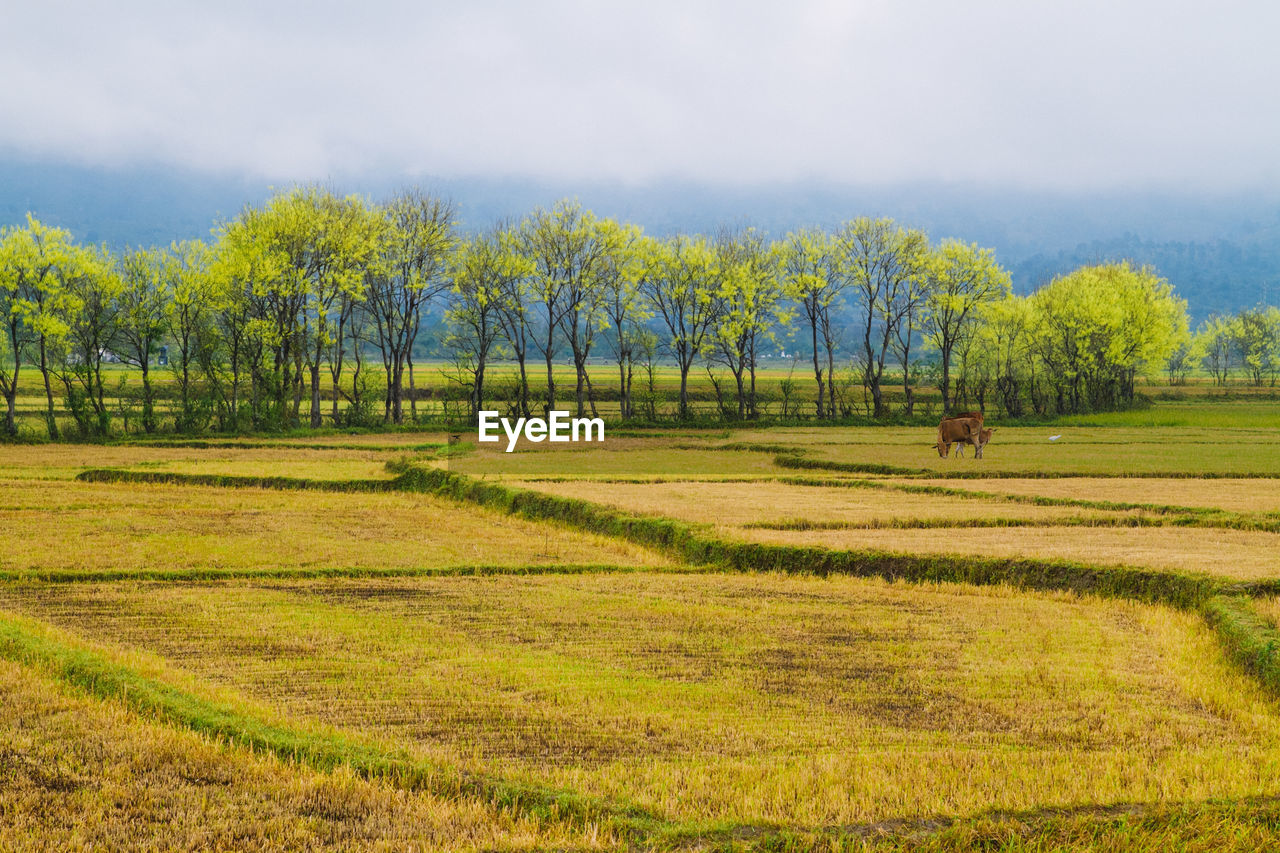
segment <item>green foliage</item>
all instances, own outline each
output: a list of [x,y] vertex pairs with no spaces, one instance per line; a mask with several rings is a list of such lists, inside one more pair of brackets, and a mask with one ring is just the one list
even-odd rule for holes
[[1058,413],[1121,408],[1133,402],[1135,377],[1141,372],[1162,366],[1187,335],[1186,302],[1175,296],[1169,283],[1148,269],[1135,270],[1126,263],[1084,268],[1057,280],[1031,296],[1031,349],[1046,370],[1045,378]]
[[1193,351],[1198,355],[1201,365],[1208,371],[1217,385],[1225,385],[1232,367],[1235,338],[1234,325],[1229,318],[1213,315],[1208,318],[1197,330],[1192,340]]
[[958,344],[973,337],[981,308],[1008,298],[1011,292],[1010,276],[995,262],[993,251],[954,240],[947,240],[929,253],[925,266],[927,311],[925,326],[925,341],[940,354],[941,362],[940,386],[944,411],[951,411],[951,373],[954,352]]
[[[1260,307],[1231,318],[1214,318],[1189,336],[1184,303],[1154,271],[1122,263],[1080,268],[1025,298],[1009,296],[1009,278],[989,250],[950,239],[931,245],[925,234],[887,219],[856,218],[833,230],[807,229],[773,242],[752,228],[654,238],[567,200],[482,235],[460,239],[452,204],[414,189],[379,204],[318,188],[296,186],[218,226],[210,245],[197,241],[110,257],[32,219],[0,235],[0,390],[8,400],[5,432],[16,434],[18,374],[26,366],[42,364],[48,433],[57,436],[56,385],[81,435],[105,435],[120,426],[101,379],[102,365],[118,358],[141,368],[140,422],[144,432],[269,431],[377,421],[393,423],[461,420],[495,403],[527,417],[536,392],[552,406],[570,361],[579,411],[647,422],[768,419],[780,405],[784,420],[914,417],[917,403],[926,415],[962,409],[996,409],[1013,419],[1129,409],[1139,405],[1137,381],[1163,370],[1178,385],[1203,368],[1224,385],[1234,370],[1256,387],[1280,380],[1280,309]],[[760,387],[779,348],[812,362],[815,393],[802,390],[793,375]],[[415,374],[414,355],[425,349],[449,354],[458,387],[440,391],[437,370]],[[546,385],[532,389],[527,364],[531,349],[546,363]],[[605,384],[591,368],[606,346],[618,370]],[[680,387],[663,387],[656,377],[673,361]],[[152,382],[160,351],[167,357],[166,383]],[[690,386],[692,368],[706,364],[711,378]]]
[[1171,366],[1175,353],[1183,353],[1173,370],[1185,374],[1192,346],[1184,300],[1176,296],[1170,284],[1149,269],[1135,269],[1123,263],[1083,268],[1056,280],[1026,298],[1009,297],[978,308],[974,333],[960,344],[962,359],[961,396],[985,405],[990,393],[1008,416],[1020,417],[1028,406],[1040,415],[1116,410],[1135,406],[1137,378]]
[[1252,385],[1260,387],[1267,382],[1274,386],[1280,373],[1280,309],[1273,306],[1259,306],[1241,311],[1231,322],[1231,335],[1241,363]]

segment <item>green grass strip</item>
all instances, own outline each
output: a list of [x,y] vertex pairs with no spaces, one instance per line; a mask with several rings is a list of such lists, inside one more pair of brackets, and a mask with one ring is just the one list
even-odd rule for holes
[[[1014,494],[963,489],[932,484],[925,485],[882,480],[782,477],[777,482],[792,485],[833,488],[861,488],[1033,505],[1068,507],[1114,512],[1138,512],[1158,515],[1161,519],[1147,519],[1134,522],[1118,521],[1111,526],[1168,526],[1225,529],[1260,532],[1280,532],[1280,514],[1273,512],[1246,514],[1216,508]],[[1077,521],[1060,525],[1051,521],[1004,522],[1000,519],[990,525],[982,522],[932,525],[903,519],[902,526],[978,527],[989,526],[1070,526],[1074,524],[1109,526],[1106,522]]]
[[822,575],[841,574],[899,580],[985,584],[1007,584],[1036,589],[1072,590],[1081,593],[1133,598],[1191,609],[1215,591],[1221,582],[1208,576],[1169,572],[1138,567],[1098,567],[1062,560],[1007,559],[959,555],[922,555],[873,550],[844,550],[730,541],[707,536],[702,527],[666,518],[633,515],[585,501],[484,482],[436,469],[411,467],[395,480],[400,488],[439,494],[535,520],[552,521],[664,551],[694,564],[712,564],[739,571],[782,571]]
[[194,474],[158,471],[142,471],[118,469],[89,469],[77,475],[76,480],[84,482],[103,483],[121,482],[210,486],[218,487],[255,488],[287,490],[312,490],[353,493],[397,491],[394,479],[361,479],[339,480],[285,477],[281,476],[259,477],[243,475]]
[[[1061,479],[1084,478],[1111,479],[1280,479],[1280,472],[1193,472],[1183,471],[1161,472],[1100,472],[1035,470],[1031,471],[1013,471],[993,469],[977,469],[962,471],[941,471],[924,468],[912,468],[874,463],[842,462],[812,459],[801,455],[793,449],[774,456],[774,464],[781,468],[870,474],[929,479]],[[761,446],[762,452],[772,452]]]
[[1048,528],[1053,527],[1142,528],[1176,526],[1181,519],[1174,517],[1122,516],[1102,517],[1070,516],[1057,518],[976,517],[970,518],[889,518],[858,521],[817,521],[801,518],[746,523],[741,526],[747,529],[790,531],[910,529],[974,529],[1028,527]]
[[264,478],[92,469],[81,473],[77,479],[90,482],[136,482],[336,490],[343,491],[400,490],[442,496],[537,521],[548,521],[653,548],[694,565],[719,567],[731,571],[774,571],[822,575],[839,574],[897,580],[964,583],[981,585],[1006,584],[1032,589],[1063,590],[1168,604],[1181,608],[1194,608],[1220,588],[1221,581],[1206,575],[1172,572],[1140,567],[1103,567],[1063,560],[1009,559],[962,555],[926,555],[874,550],[844,550],[723,540],[706,535],[704,526],[659,517],[634,515],[578,499],[561,497],[474,479],[438,469],[398,464],[391,467],[401,472],[392,480],[364,481],[335,481],[292,478]]
[[882,480],[835,478],[781,477],[778,482],[789,485],[821,487],[878,489],[914,494],[932,495],[1043,506],[1061,506],[1110,511],[1139,511],[1157,514],[1197,515],[1208,515],[1225,512],[1213,508],[1087,499],[1015,494],[966,489],[930,484],[901,483]]
[[766,450],[762,452],[775,452],[774,464],[780,468],[888,475],[908,477],[925,475],[928,469],[911,468],[875,463],[848,463],[808,459],[792,449],[785,452],[779,452],[772,450]]
[[1234,661],[1259,681],[1274,695],[1280,696],[1280,635],[1275,626],[1256,611],[1250,598],[1243,595],[1218,595],[1207,600],[1203,608],[1205,616]]
[[144,675],[89,648],[75,647],[25,628],[19,621],[0,616],[0,656],[50,675],[100,699],[121,701],[143,714],[243,748],[261,751],[326,772],[345,766],[364,778],[389,781],[397,786],[445,797],[477,799],[496,809],[512,811],[539,820],[586,828],[594,824],[604,824],[630,838],[646,837],[670,824],[636,805],[603,800],[571,792],[460,771],[382,749],[336,733],[309,732],[259,719],[228,703],[202,698],[161,680]]
[[361,579],[517,575],[563,575],[609,573],[619,574],[662,571],[688,573],[689,569],[660,569],[610,564],[488,565],[479,564],[435,567],[381,568],[373,567],[229,568],[205,567],[178,569],[136,569],[95,571],[50,569],[0,570],[0,583],[85,583],[123,581],[164,581],[187,582],[235,580],[318,579]]
[[329,443],[311,442],[304,443],[285,440],[271,441],[258,441],[183,439],[151,439],[147,440],[130,440],[111,442],[114,446],[137,447],[152,447],[174,449],[257,449],[343,451],[397,452],[418,452],[437,451],[448,446],[441,442],[398,445],[394,444]]

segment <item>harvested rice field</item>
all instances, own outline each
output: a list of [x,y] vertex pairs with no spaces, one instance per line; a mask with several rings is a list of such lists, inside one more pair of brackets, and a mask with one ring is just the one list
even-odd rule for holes
[[424,570],[490,566],[531,567],[559,564],[639,566],[668,566],[669,560],[644,548],[593,534],[539,525],[508,516],[466,509],[430,496],[395,493],[353,493],[153,484],[102,484],[55,481],[0,481],[0,570],[8,574],[127,574],[141,572],[227,571]]
[[982,459],[939,459],[919,428],[632,432],[595,447],[521,443],[517,452],[434,433],[0,447],[0,807],[0,846],[37,848],[158,846],[260,849],[839,850],[1263,849],[1279,845],[1280,805],[1280,565],[1280,459],[1257,427],[1210,429],[1064,426],[1050,451],[1042,427],[1002,428]]
[[764,820],[803,826],[1096,802],[1278,794],[1280,727],[1264,694],[1227,664],[1201,620],[1155,606],[1007,589],[762,575],[595,575],[194,584],[152,583],[79,584],[71,588],[8,587],[0,606],[98,642],[155,654],[193,676],[244,695],[285,716],[432,750],[461,764],[503,768],[523,779],[635,802],[675,820]]

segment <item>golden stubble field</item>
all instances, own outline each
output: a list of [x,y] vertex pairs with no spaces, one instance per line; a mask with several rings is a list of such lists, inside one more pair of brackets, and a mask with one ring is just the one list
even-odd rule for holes
[[472,767],[499,766],[522,777],[629,800],[676,819],[756,819],[813,826],[974,811],[1174,797],[1259,796],[1280,792],[1280,726],[1258,689],[1216,657],[1213,639],[1195,617],[1152,606],[992,588],[898,585],[854,579],[748,575],[593,575],[579,576],[293,581],[227,584],[119,583],[59,589],[9,588],[0,605],[99,642],[153,652],[198,677],[243,693],[280,713],[434,750],[438,757]]
[[[1211,810],[1280,796],[1280,708],[1268,685],[1241,667],[1196,606],[1056,591],[787,573],[786,551],[915,554],[944,576],[951,559],[1066,561],[1084,571],[1124,570],[1258,585],[1257,630],[1275,630],[1280,572],[1280,448],[1265,428],[1075,427],[1050,446],[1044,428],[1002,429],[982,460],[938,459],[921,429],[788,429],[719,433],[679,430],[609,439],[603,447],[524,445],[514,454],[466,443],[441,452],[446,435],[413,433],[137,446],[0,446],[0,667],[8,741],[0,741],[1,805],[42,846],[124,846],[149,831],[165,846],[367,848],[418,841],[423,849],[682,848],[731,839],[748,847],[791,831],[798,849],[824,849],[852,827],[859,844],[897,848],[922,832],[934,849],[976,849],[937,821],[998,821],[1008,850],[1053,849],[1062,809],[1073,809],[1072,831],[1155,850],[1195,832],[1243,850],[1269,843],[1268,818]],[[600,814],[579,820],[573,807],[495,806],[486,793],[451,793],[319,764],[264,741],[251,752],[199,734],[211,720],[251,729],[265,719],[308,744],[323,733],[449,771],[587,799]],[[477,484],[579,502],[646,522],[670,522],[727,547],[780,547],[772,572],[731,571],[555,511],[543,517],[402,488],[395,478],[407,464],[460,475]],[[132,674],[130,691],[107,694],[101,679],[75,676],[77,654]],[[1118,802],[1151,816],[1182,808],[1183,817],[1116,828],[1107,810]],[[87,468],[169,478],[169,482],[78,482]],[[114,816],[107,803],[140,793],[148,806]],[[109,726],[132,733],[128,745],[104,745]],[[198,799],[213,830],[183,816]],[[274,489],[237,478],[290,477]],[[235,712],[199,711],[207,694]],[[98,834],[72,837],[76,821],[94,823]],[[143,714],[139,701],[177,691]]]
[[243,850],[316,849],[360,850],[563,849],[581,842],[581,835],[467,801],[406,790],[342,770],[322,772],[274,757],[226,747],[186,730],[156,723],[116,702],[102,702],[10,661],[0,661],[0,761],[4,778],[0,788],[0,846],[6,850],[235,849]]
[[12,574],[115,573],[197,570],[260,571],[346,569],[391,570],[442,570],[471,567],[565,564],[658,567],[671,565],[669,559],[633,545],[593,534],[549,527],[419,494],[298,491],[161,484],[96,484],[60,481],[0,480],[0,571]]

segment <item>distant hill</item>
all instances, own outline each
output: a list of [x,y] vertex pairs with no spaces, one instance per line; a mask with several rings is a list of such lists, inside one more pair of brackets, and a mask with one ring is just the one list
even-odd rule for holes
[[49,222],[68,229],[80,240],[92,243],[104,242],[113,247],[166,244],[171,240],[207,236],[216,219],[236,216],[246,202],[263,200],[270,191],[265,185],[236,178],[161,169],[106,169],[63,164],[33,164],[0,161],[0,223],[20,222],[29,210]]
[[1083,264],[1125,260],[1153,267],[1171,282],[1182,297],[1188,300],[1189,313],[1198,321],[1215,312],[1230,312],[1262,302],[1273,304],[1280,300],[1280,235],[1273,229],[1235,241],[1221,239],[1214,241],[1145,241],[1133,235],[1081,244],[1072,249],[1033,255],[1012,266],[1011,273],[1022,291],[1027,291]]
[[[804,225],[832,226],[857,215],[886,215],[928,231],[933,238],[955,237],[993,247],[1023,293],[1083,263],[1122,259],[1151,264],[1177,286],[1197,320],[1214,311],[1233,311],[1263,300],[1280,301],[1280,195],[1207,197],[1166,193],[1056,194],[947,185],[843,186],[812,182],[748,188],[731,188],[671,182],[641,187],[594,182],[556,184],[516,178],[403,179],[392,176],[364,176],[329,180],[335,189],[382,198],[404,183],[417,183],[454,198],[466,228],[484,227],[501,217],[515,217],[564,197],[576,197],[597,212],[641,224],[652,233],[710,230],[722,224],[751,224],[777,236]],[[78,239],[112,246],[165,244],[175,239],[207,236],[216,221],[235,216],[244,204],[264,200],[272,191],[269,181],[156,167],[107,168],[0,158],[0,223],[20,222],[28,210],[73,232]]]

